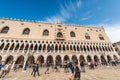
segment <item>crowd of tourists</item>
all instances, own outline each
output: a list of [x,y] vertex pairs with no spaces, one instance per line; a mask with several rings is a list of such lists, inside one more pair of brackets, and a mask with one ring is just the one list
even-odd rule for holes
[[[63,69],[65,73],[69,73],[71,74],[69,78],[69,80],[80,80],[81,76],[81,72],[85,73],[86,71],[86,66],[90,67],[88,68],[92,70],[93,70],[97,68],[98,64],[99,66],[100,64],[96,62],[91,62],[93,61],[86,63],[85,61],[81,61],[79,64],[78,61],[72,61],[66,60],[62,63],[58,61],[57,61],[54,63],[53,63],[49,61],[48,61],[43,65],[39,64],[39,62],[34,63],[30,64],[28,65],[30,66],[26,66],[25,69],[22,69],[25,71],[29,68],[31,67],[32,69],[31,74],[34,78],[36,75],[36,73],[39,77],[40,75],[40,71],[39,73],[40,68],[38,67],[46,67],[46,69],[44,73],[46,76],[46,74],[50,74],[51,73],[50,70],[51,68],[53,72],[60,72],[61,70],[62,69]],[[15,71],[19,68],[22,68],[20,64],[15,64],[13,67],[12,64],[14,63],[10,62],[8,62],[5,64],[0,63],[0,73],[1,71],[0,76],[0,78],[3,78],[10,73],[10,71],[12,68],[14,72]],[[108,62],[103,64],[104,66],[104,64],[108,66],[108,65],[117,66],[119,63],[120,65],[120,63],[112,60]]]

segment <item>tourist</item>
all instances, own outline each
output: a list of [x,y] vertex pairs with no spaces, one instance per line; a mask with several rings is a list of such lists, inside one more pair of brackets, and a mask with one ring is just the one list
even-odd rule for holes
[[0,64],[0,71],[2,67],[3,66],[1,62]]
[[47,65],[47,70],[46,68],[45,75],[46,73],[49,74],[49,72],[50,62],[49,61],[45,64]]
[[90,64],[90,69],[94,69],[94,63],[92,61]]
[[38,76],[40,76],[39,71],[39,65],[37,64],[35,64],[35,69],[33,70],[35,70],[33,75],[35,78],[35,76],[37,72]]
[[75,64],[75,71],[74,80],[80,80],[81,75],[81,71],[77,64]]
[[68,66],[69,68],[69,65],[67,61],[65,61],[64,66],[65,73],[68,73],[69,71]]
[[35,63],[33,63],[32,68],[33,68],[32,71],[31,75],[35,74]]
[[69,62],[69,67],[71,71],[72,74],[70,78],[68,79],[72,80],[71,79],[74,75],[74,65],[73,67],[74,63],[73,62]]
[[81,60],[80,65],[82,72],[86,72],[85,68],[85,64],[83,60],[82,62]]
[[4,67],[2,72],[0,76],[0,78],[2,78],[6,76],[8,74],[9,74],[11,67],[11,62],[8,62]]

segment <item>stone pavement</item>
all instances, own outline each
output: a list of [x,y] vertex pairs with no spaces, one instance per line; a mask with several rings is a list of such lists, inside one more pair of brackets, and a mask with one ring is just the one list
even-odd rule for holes
[[[28,69],[26,72],[24,72],[21,70],[15,71],[17,72],[11,71],[9,75],[8,75],[4,78],[0,79],[1,80],[69,80],[69,78],[71,74],[69,73],[64,73],[63,69],[62,68],[61,72],[53,72],[51,69],[50,74],[44,74],[44,73],[46,69],[47,68],[40,68],[40,72],[41,76],[37,76],[36,74],[36,77],[31,76],[32,69]],[[111,67],[101,66],[94,70],[89,70],[87,66],[87,72],[85,73],[81,73],[81,80],[120,80],[120,65],[116,67]]]

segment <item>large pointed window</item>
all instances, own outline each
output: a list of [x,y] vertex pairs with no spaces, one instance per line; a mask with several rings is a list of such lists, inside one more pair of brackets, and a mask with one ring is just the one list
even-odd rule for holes
[[104,36],[103,38],[102,34],[99,34],[99,38],[100,40],[104,40]]
[[0,32],[1,33],[8,33],[9,29],[9,27],[7,25],[5,28],[4,26]]
[[49,36],[49,32],[46,28],[43,32],[43,36]]
[[86,33],[85,36],[85,38],[89,40],[90,38],[90,37],[88,33]]
[[76,37],[75,32],[71,31],[70,34],[71,37]]
[[57,35],[57,37],[63,37],[63,34],[60,32],[58,32]]
[[30,31],[30,29],[28,28],[26,28],[24,29],[22,34],[27,35],[29,35]]

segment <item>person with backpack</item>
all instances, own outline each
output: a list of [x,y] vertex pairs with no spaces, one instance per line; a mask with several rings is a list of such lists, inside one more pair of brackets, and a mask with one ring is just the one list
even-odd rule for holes
[[81,71],[77,64],[75,64],[75,69],[74,80],[80,80],[81,76]]

